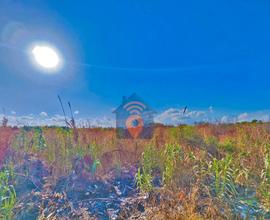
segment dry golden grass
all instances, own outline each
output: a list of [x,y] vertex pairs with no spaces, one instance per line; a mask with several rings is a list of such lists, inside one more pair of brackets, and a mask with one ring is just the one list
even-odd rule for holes
[[[17,165],[22,163],[25,152],[42,160],[50,169],[52,185],[61,176],[69,175],[73,168],[73,160],[77,157],[84,158],[90,155],[94,159],[100,160],[101,164],[96,173],[97,177],[102,177],[111,170],[131,166],[137,166],[145,149],[150,146],[154,147],[157,152],[162,152],[166,144],[175,144],[181,146],[182,158],[176,164],[171,184],[154,192],[161,194],[164,199],[161,203],[150,202],[146,208],[144,219],[191,219],[233,219],[228,207],[219,199],[213,198],[197,169],[203,166],[214,158],[220,159],[229,154],[233,155],[233,165],[238,169],[247,173],[239,176],[236,181],[240,184],[257,189],[261,180],[261,173],[264,168],[264,158],[266,151],[270,146],[270,125],[266,123],[242,123],[231,125],[212,125],[208,124],[193,126],[186,126],[172,127],[156,126],[152,140],[116,139],[115,129],[91,128],[84,128],[78,129],[78,138],[74,138],[74,131],[61,128],[41,128],[46,147],[40,147],[37,141],[35,129],[24,130],[15,128],[0,128],[0,162],[2,162],[8,150],[12,149]],[[92,219],[85,211],[83,219]]]

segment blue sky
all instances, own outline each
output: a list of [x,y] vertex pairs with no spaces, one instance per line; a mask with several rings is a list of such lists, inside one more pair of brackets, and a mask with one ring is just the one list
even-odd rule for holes
[[[270,54],[270,1],[201,1],[197,0],[183,1],[121,0],[117,1],[50,1],[24,0],[18,1],[2,0],[0,4],[0,106],[4,106],[9,114],[25,116],[30,114],[37,115],[44,111],[49,117],[62,113],[57,98],[59,93],[65,101],[71,101],[74,110],[79,112],[78,117],[113,117],[112,110],[120,104],[122,97],[136,92],[148,102],[159,113],[159,117],[169,112],[177,112],[187,105],[190,112],[205,112],[205,118],[220,119],[226,117],[237,118],[244,114],[267,118],[270,109],[269,94],[270,68],[269,64]],[[44,74],[32,64],[26,50],[32,42],[47,42],[57,47],[64,57],[64,68],[56,74]]]

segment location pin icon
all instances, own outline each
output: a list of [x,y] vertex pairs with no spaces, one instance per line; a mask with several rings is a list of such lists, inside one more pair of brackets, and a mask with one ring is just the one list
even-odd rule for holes
[[131,115],[126,121],[126,127],[130,135],[134,138],[140,137],[139,136],[143,129],[144,123],[143,119],[138,115]]

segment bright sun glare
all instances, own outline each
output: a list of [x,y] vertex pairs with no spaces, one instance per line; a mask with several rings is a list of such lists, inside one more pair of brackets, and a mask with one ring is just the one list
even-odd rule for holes
[[57,51],[53,48],[49,46],[37,45],[35,45],[32,49],[32,51],[31,51],[35,61],[40,66],[45,69],[52,70],[53,70],[59,67],[60,63],[60,56]]

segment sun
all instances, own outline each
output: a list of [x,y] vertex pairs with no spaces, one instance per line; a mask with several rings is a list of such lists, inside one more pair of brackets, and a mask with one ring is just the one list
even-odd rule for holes
[[47,71],[54,70],[58,70],[60,67],[61,61],[61,57],[59,52],[54,47],[46,45],[41,45],[37,44],[32,47],[31,52],[33,58],[36,64],[44,70],[49,70]]

